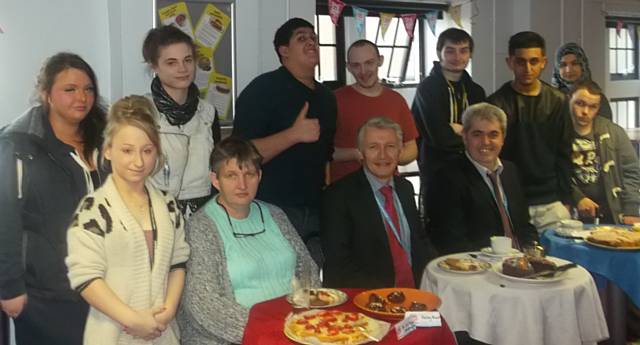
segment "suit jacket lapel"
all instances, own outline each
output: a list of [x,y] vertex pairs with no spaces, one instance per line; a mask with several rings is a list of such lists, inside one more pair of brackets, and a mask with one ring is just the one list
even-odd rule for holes
[[383,217],[380,211],[371,186],[365,175],[365,174],[362,168],[359,172],[359,183],[357,195],[359,195],[359,203],[355,206],[359,209],[358,211],[366,222],[370,231],[367,235],[370,236],[371,243],[380,243],[383,247],[380,255],[390,259],[390,247],[388,241],[387,232]]
[[497,202],[491,190],[480,173],[470,160],[465,156],[465,168],[464,170],[467,175],[471,185],[472,185],[472,190],[479,191],[482,196],[485,200],[488,205],[492,205],[492,208],[496,216],[501,217],[497,206]]

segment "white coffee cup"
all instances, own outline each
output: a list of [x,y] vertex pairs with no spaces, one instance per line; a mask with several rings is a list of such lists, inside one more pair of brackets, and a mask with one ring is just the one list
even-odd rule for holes
[[493,253],[496,254],[507,254],[511,252],[512,246],[512,239],[508,237],[504,236],[493,236],[490,238],[491,242],[491,248]]

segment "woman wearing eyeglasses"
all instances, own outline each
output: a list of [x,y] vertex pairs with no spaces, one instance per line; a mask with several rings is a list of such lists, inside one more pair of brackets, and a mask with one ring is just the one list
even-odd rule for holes
[[310,280],[312,286],[319,286],[316,266],[302,241],[282,210],[273,205],[254,199],[260,182],[262,157],[251,142],[231,136],[217,145],[210,158],[211,181],[220,192],[187,221],[187,240],[191,245],[191,256],[187,266],[187,277],[178,318],[181,330],[183,344],[226,344],[241,343],[250,308],[257,303],[290,293],[292,276],[303,277]]

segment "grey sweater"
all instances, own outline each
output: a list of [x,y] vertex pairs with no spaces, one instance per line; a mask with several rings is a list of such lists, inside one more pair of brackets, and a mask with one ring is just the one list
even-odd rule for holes
[[[249,310],[236,302],[227,268],[224,244],[218,232],[216,224],[209,216],[203,207],[190,218],[186,225],[186,238],[191,247],[191,255],[187,265],[187,276],[180,306],[177,316],[183,345],[221,345],[241,343],[245,327],[248,320]],[[312,277],[312,286],[319,286],[318,269],[296,231],[282,210],[273,205],[267,205],[273,219],[296,253],[296,275],[305,274]]]

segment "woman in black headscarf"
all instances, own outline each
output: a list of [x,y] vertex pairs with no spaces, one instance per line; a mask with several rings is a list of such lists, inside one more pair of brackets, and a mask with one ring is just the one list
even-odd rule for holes
[[[565,44],[557,49],[552,84],[566,94],[567,94],[575,83],[587,80],[591,80],[591,73],[588,59],[583,49],[576,43],[571,42]],[[603,95],[600,102],[600,109],[598,115],[612,120],[612,111],[608,99]]]

